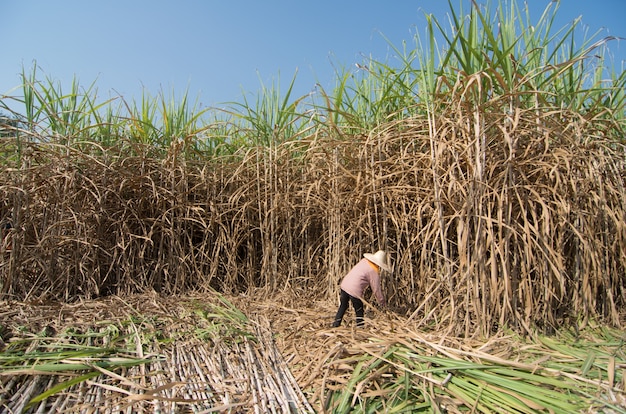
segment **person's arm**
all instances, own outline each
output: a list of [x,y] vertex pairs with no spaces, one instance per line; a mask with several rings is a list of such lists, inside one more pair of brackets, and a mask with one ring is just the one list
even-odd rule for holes
[[381,288],[380,278],[380,274],[377,272],[372,272],[371,278],[370,280],[370,284],[372,291],[378,302],[382,306],[386,306],[386,300]]

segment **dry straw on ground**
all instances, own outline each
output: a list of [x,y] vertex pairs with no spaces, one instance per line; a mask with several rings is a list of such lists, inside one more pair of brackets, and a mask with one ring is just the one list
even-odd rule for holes
[[[275,342],[287,361],[298,383],[317,412],[566,412],[623,412],[626,408],[623,333],[616,331],[617,337],[612,339],[607,331],[601,339],[582,333],[571,336],[561,335],[557,338],[537,336],[528,341],[509,331],[478,339],[455,337],[440,329],[416,328],[414,322],[393,312],[370,309],[364,329],[355,328],[354,314],[339,328],[330,328],[337,301],[316,300],[291,293],[262,302],[242,295],[232,300],[249,315],[261,315],[269,320],[275,335]],[[576,398],[577,393],[595,398]]]
[[6,322],[2,336],[6,342],[0,360],[0,410],[19,412],[91,412],[95,406],[102,412],[260,412],[368,412],[405,411],[489,412],[498,411],[527,413],[547,411],[562,413],[587,411],[623,412],[626,408],[624,373],[626,358],[623,347],[606,335],[597,340],[583,333],[568,341],[539,337],[530,342],[508,331],[483,340],[447,336],[445,332],[416,329],[409,319],[390,312],[372,312],[363,329],[355,329],[352,313],[342,328],[329,328],[336,303],[291,293],[257,301],[261,295],[238,295],[228,298],[214,293],[173,298],[152,293],[64,304],[0,302],[0,315]]

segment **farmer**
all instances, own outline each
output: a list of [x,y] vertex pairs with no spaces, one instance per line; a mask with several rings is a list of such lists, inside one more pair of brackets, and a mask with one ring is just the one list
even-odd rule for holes
[[363,259],[357,263],[343,279],[340,286],[340,304],[332,326],[338,328],[351,301],[356,314],[356,322],[359,327],[363,326],[364,320],[364,307],[362,299],[365,289],[370,286],[374,295],[381,306],[386,306],[386,301],[381,289],[380,278],[380,269],[390,271],[385,251],[379,250],[375,254],[365,253]]

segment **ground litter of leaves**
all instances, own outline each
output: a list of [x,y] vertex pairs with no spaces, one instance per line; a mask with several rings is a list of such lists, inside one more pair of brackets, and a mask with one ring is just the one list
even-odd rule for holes
[[[0,302],[2,348],[0,372],[0,412],[58,411],[62,412],[337,412],[340,403],[331,401],[329,395],[336,395],[349,385],[358,360],[363,355],[381,359],[384,353],[397,344],[427,353],[443,355],[452,360],[490,362],[524,369],[546,362],[545,344],[520,343],[515,335],[502,333],[483,340],[452,337],[444,332],[419,332],[405,317],[389,312],[370,311],[364,328],[355,328],[352,313],[348,312],[341,328],[330,328],[337,304],[332,301],[298,297],[288,294],[262,299],[249,295],[226,296],[209,294],[180,297],[166,297],[154,293],[70,303],[18,302]],[[624,391],[624,347],[620,345],[608,361],[606,384],[600,379],[596,388],[603,401],[608,401],[616,413],[626,406]],[[464,412],[464,402],[450,395],[432,390],[445,388],[452,376],[451,372],[415,374],[425,393],[433,396],[429,403],[446,412]],[[368,399],[384,398],[391,392],[380,385],[404,369],[391,360],[388,364],[357,385],[347,402],[351,406]],[[42,356],[58,355],[47,369]],[[536,361],[527,360],[528,351],[535,351]],[[592,364],[601,363],[599,355]],[[581,369],[589,361],[581,360]]]

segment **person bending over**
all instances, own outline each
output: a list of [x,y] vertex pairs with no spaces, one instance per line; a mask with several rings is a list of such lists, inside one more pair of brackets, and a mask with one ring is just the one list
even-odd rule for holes
[[364,323],[364,316],[363,293],[368,286],[371,287],[373,293],[378,303],[382,306],[386,306],[386,301],[381,289],[380,276],[380,269],[390,271],[385,251],[379,250],[375,254],[365,253],[363,258],[355,265],[343,279],[340,286],[340,304],[332,326],[336,327],[340,326],[341,322],[350,302],[351,302],[356,314],[356,322],[358,327],[362,327]]

